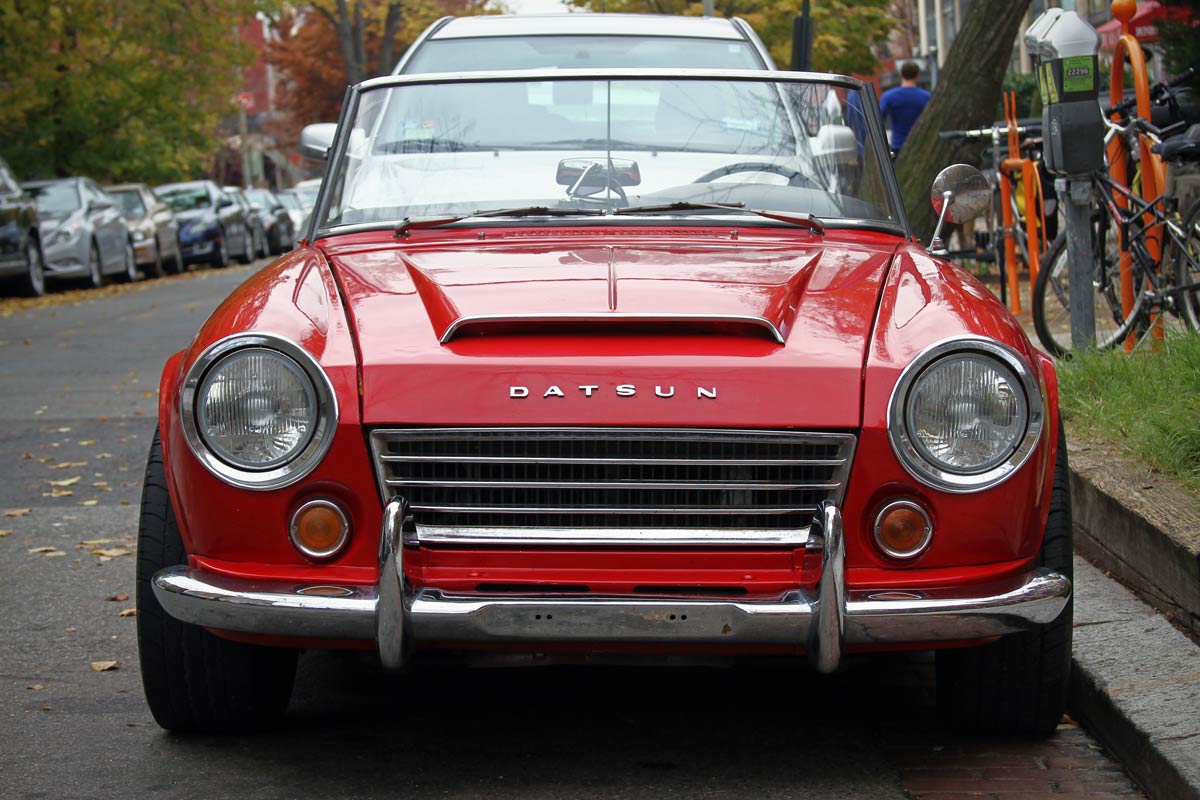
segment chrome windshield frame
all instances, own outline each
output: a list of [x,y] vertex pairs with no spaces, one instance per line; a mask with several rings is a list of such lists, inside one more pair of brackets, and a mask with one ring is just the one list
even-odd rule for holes
[[[340,226],[321,226],[328,212],[332,179],[340,168],[349,144],[351,127],[349,123],[357,117],[360,98],[364,92],[385,88],[448,83],[537,82],[564,80],[685,80],[733,81],[757,83],[791,83],[824,84],[859,92],[863,101],[864,116],[889,199],[903,237],[911,238],[912,234],[889,154],[883,144],[886,138],[873,87],[854,77],[829,73],[752,70],[655,69],[612,68],[608,69],[556,69],[390,75],[369,79],[348,87],[313,212],[310,217],[307,238],[312,243],[322,231],[337,236]],[[381,229],[387,225],[372,225],[372,229]]]

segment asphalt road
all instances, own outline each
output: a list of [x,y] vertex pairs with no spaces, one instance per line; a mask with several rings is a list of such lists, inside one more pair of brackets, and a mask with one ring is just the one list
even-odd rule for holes
[[[899,655],[854,662],[838,676],[821,677],[792,661],[719,669],[560,667],[472,670],[430,663],[405,679],[386,677],[367,654],[307,653],[302,658],[290,713],[282,730],[252,738],[176,737],[156,727],[141,697],[133,617],[119,613],[133,607],[136,516],[146,452],[153,434],[158,374],[167,355],[185,345],[211,309],[255,267],[237,267],[54,297],[49,304],[0,299],[0,513],[0,782],[0,798],[237,798],[348,797],[693,798],[906,798],[905,784],[935,762],[953,778],[983,779],[982,765],[1007,764],[1015,752],[1046,767],[1041,744],[954,740],[932,723],[931,660],[925,655]],[[1085,734],[1065,727],[1052,753],[1078,753],[1097,765],[1114,796],[1137,796],[1116,766],[1104,760]],[[91,662],[111,662],[116,668],[96,672]]]

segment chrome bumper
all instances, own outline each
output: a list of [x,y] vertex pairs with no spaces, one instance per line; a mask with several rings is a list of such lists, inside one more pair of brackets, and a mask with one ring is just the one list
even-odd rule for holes
[[723,645],[804,645],[815,668],[827,673],[837,669],[845,645],[917,643],[982,639],[1048,624],[1060,615],[1071,594],[1071,582],[1059,573],[1040,568],[1002,583],[950,592],[848,591],[845,586],[844,543],[840,511],[826,503],[812,523],[813,540],[822,542],[823,565],[817,592],[793,591],[769,601],[544,595],[451,595],[429,587],[410,592],[403,579],[403,535],[413,524],[403,500],[394,500],[385,509],[381,545],[381,578],[377,586],[303,584],[241,580],[180,566],[163,569],[152,579],[155,595],[166,611],[179,620],[215,629],[286,637],[376,640],[385,667],[402,668],[415,641],[438,643],[549,643],[558,642]]

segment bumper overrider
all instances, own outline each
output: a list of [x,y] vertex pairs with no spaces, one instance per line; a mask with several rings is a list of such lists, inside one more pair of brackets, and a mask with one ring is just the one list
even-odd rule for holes
[[792,590],[773,600],[755,601],[617,596],[448,594],[434,588],[409,589],[403,577],[404,540],[412,538],[413,522],[406,503],[396,498],[385,507],[380,550],[381,574],[378,586],[259,581],[233,578],[180,565],[161,570],[153,579],[154,593],[165,610],[179,620],[213,629],[282,637],[375,640],[385,667],[403,668],[416,642],[457,643],[552,643],[734,645],[803,645],[815,669],[827,673],[837,669],[845,646],[979,640],[1029,629],[1052,622],[1064,610],[1072,590],[1069,578],[1043,567],[998,583],[950,591],[848,591],[845,584],[844,544],[841,512],[833,503],[823,503],[812,522],[811,541],[820,543],[823,559],[820,581],[815,591]]

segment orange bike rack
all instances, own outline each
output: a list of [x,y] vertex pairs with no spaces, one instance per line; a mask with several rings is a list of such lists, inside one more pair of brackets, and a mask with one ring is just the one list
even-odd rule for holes
[[1016,257],[1016,243],[1012,232],[1015,227],[1011,200],[1015,175],[1019,172],[1022,181],[1025,204],[1024,218],[1029,261],[1029,280],[1031,288],[1036,280],[1044,243],[1045,229],[1044,210],[1040,202],[1040,182],[1037,165],[1032,159],[1022,157],[1018,129],[1016,96],[1014,91],[1003,94],[1008,141],[1008,155],[998,167],[1001,173],[1000,187],[1003,225],[1005,233],[1006,276],[1008,284],[1009,308],[1012,313],[1018,314],[1022,312]]
[[[1124,101],[1124,78],[1126,59],[1132,74],[1137,100],[1137,116],[1150,121],[1152,109],[1149,81],[1143,50],[1131,30],[1131,21],[1137,10],[1136,0],[1113,0],[1111,7],[1113,17],[1121,21],[1122,33],[1114,48],[1110,88],[1110,106]],[[1139,133],[1139,154],[1142,167],[1140,193],[1142,198],[1148,202],[1156,198],[1165,186],[1165,166],[1159,156],[1150,150],[1153,143],[1145,133]],[[1114,182],[1129,186],[1129,156],[1123,139],[1113,136],[1108,145],[1107,152],[1110,176]],[[1123,313],[1127,318],[1133,307],[1133,284],[1132,257],[1122,240],[1119,261]],[[1146,245],[1156,265],[1160,259],[1162,238],[1161,225],[1152,225],[1147,232]],[[1132,332],[1125,342],[1126,351],[1131,352],[1136,341]],[[1162,339],[1162,326],[1155,319],[1153,336]],[[1119,195],[1114,199],[1123,208],[1128,208],[1128,201]],[[1149,225],[1155,216],[1149,211],[1144,221]],[[1114,121],[1118,121],[1118,115],[1113,114]]]

